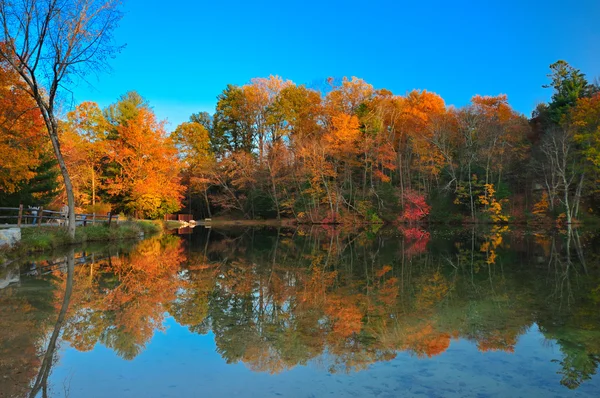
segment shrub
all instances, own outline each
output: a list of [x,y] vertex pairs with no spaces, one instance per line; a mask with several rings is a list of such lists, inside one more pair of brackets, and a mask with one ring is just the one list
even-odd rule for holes
[[404,202],[404,206],[402,214],[400,217],[400,221],[408,222],[410,223],[419,221],[428,215],[431,209],[431,207],[426,203],[424,195],[418,192],[411,189],[406,189],[403,195]]

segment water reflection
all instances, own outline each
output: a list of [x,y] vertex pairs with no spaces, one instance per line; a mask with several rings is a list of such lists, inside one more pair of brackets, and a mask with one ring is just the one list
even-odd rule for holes
[[[202,230],[183,236],[168,235],[145,240],[129,248],[106,248],[93,254],[72,251],[60,257],[21,264],[17,284],[12,270],[10,283],[0,291],[1,347],[0,373],[9,375],[0,381],[0,396],[46,395],[47,381],[53,364],[57,362],[61,344],[82,351],[92,351],[100,344],[126,360],[134,360],[143,352],[156,332],[164,329],[165,316],[171,316],[193,334],[213,333],[218,354],[229,363],[243,363],[253,371],[278,374],[301,365],[315,364],[331,374],[365,370],[375,363],[389,361],[404,352],[416,358],[430,358],[442,355],[457,341],[471,341],[480,352],[515,352],[518,340],[537,327],[549,344],[557,344],[561,352],[555,355],[559,379],[549,374],[543,377],[573,390],[595,376],[600,358],[600,267],[595,234],[568,230],[561,234],[511,232],[506,228],[425,231],[417,229],[347,231],[312,227],[289,230],[262,229]],[[68,391],[68,386],[54,386],[54,390]]]
[[64,259],[64,263],[66,263],[66,280],[64,289],[64,293],[57,320],[54,326],[41,363],[37,376],[34,381],[29,396],[34,398],[42,389],[42,397],[48,397],[48,377],[50,374],[52,365],[55,361],[55,352],[58,339],[66,318],[73,289],[74,259],[74,249],[69,250]]

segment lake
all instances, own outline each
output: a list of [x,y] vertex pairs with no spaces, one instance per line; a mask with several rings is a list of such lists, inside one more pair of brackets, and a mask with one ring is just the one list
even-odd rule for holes
[[116,245],[87,246],[29,258],[0,271],[0,397],[509,397],[600,397],[600,377],[596,374],[600,358],[600,238],[595,231],[521,231],[506,227],[449,229],[387,228],[371,227],[360,230],[326,227],[197,229]]

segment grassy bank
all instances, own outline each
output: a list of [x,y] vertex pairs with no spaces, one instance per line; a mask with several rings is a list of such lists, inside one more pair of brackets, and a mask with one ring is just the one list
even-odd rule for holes
[[161,232],[163,228],[162,222],[146,221],[128,221],[109,228],[104,225],[89,225],[85,227],[77,227],[74,240],[69,237],[66,230],[62,228],[53,227],[25,228],[21,230],[22,237],[20,243],[9,251],[4,251],[0,256],[9,257],[18,256],[26,253],[50,250],[55,249],[59,247],[88,242],[117,241],[131,239],[136,239],[142,236]]

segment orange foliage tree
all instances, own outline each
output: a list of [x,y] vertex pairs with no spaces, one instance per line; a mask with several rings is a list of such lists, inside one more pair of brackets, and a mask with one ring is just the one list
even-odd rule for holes
[[35,176],[35,168],[40,165],[42,155],[49,143],[40,111],[36,107],[34,100],[19,86],[23,84],[16,73],[0,64],[0,193],[13,193],[21,183],[31,179]]
[[107,154],[109,161],[118,165],[121,171],[106,181],[106,189],[109,195],[123,197],[124,208],[143,217],[157,217],[163,214],[173,212],[179,209],[183,190],[179,175],[180,168],[175,147],[171,139],[167,136],[161,123],[157,122],[153,113],[143,107],[134,117],[116,128],[117,139],[107,140]]

